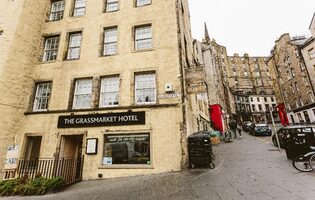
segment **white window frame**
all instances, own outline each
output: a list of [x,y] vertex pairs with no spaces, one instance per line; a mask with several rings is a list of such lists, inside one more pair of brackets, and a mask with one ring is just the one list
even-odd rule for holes
[[33,111],[46,111],[48,110],[48,106],[51,92],[51,87],[52,83],[50,82],[43,82],[41,83],[37,83],[36,86],[36,91],[34,99],[33,107]]
[[[155,104],[156,102],[156,74],[154,73],[147,73],[143,74],[135,74],[135,103],[138,104]],[[149,93],[147,92],[153,92],[153,101],[142,101],[138,98],[142,98],[144,99],[149,98],[149,94],[146,95],[142,93]],[[147,78],[149,82],[152,81],[152,83],[146,83],[144,86],[143,80],[140,79],[144,79]],[[149,85],[151,84],[155,85],[152,87]],[[140,93],[141,93],[143,94],[141,96]],[[142,80],[142,84],[141,82]]]
[[42,59],[43,62],[52,61],[56,60],[57,59],[59,44],[60,36],[58,35],[59,36],[45,37],[43,58]]
[[136,7],[142,7],[140,6],[150,5],[151,4],[151,0],[136,0]]
[[65,6],[65,1],[63,0],[59,1],[52,1],[51,4],[51,8],[50,12],[49,21],[58,21],[62,19],[63,19],[63,17]]
[[86,0],[75,0],[73,14],[74,18],[76,16],[84,16],[86,12]]
[[135,50],[138,51],[146,50],[151,49],[153,48],[152,37],[152,26],[150,23],[149,25],[137,26],[136,26],[134,31],[135,37]]
[[314,96],[312,92],[309,92],[309,97],[311,102],[313,103],[314,101]]
[[105,12],[113,12],[118,10],[119,8],[119,1],[117,0],[105,0]]
[[[119,76],[111,76],[109,77],[103,77],[101,80],[100,98],[99,103],[100,101],[99,107],[114,107],[119,106],[119,100],[120,84],[120,80]],[[114,99],[111,97],[116,96]],[[116,100],[117,98],[117,102]]]
[[[69,41],[67,55],[67,60],[75,60],[80,58],[80,52],[82,37],[82,33],[80,32],[76,32],[78,33],[71,33],[69,36]],[[77,41],[74,40],[75,37],[78,37]]]
[[[91,108],[92,98],[93,79],[91,78],[87,78],[85,79],[77,79],[75,82],[75,86],[73,100],[73,104],[72,108],[75,109],[84,109]],[[84,90],[82,86],[82,84],[90,84],[90,89],[88,88],[87,90],[89,91],[81,91],[79,90]],[[89,101],[85,105],[84,101]],[[82,88],[79,88],[80,87]],[[87,99],[84,99],[85,98]]]
[[[116,27],[109,27],[111,28],[106,28],[104,29],[104,33],[103,38],[104,36],[103,51],[103,56],[107,56],[116,55],[118,51],[118,32],[118,28]],[[110,49],[110,51],[107,50]]]

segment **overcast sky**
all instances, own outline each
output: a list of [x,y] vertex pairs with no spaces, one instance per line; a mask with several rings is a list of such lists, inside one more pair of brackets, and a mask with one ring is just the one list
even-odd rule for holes
[[207,23],[209,34],[211,39],[215,39],[220,44],[227,47],[228,55],[232,55],[235,53],[242,55],[246,52],[251,56],[268,56],[274,44],[275,40],[284,33],[290,33],[291,36],[302,35],[310,36],[309,26],[315,10],[315,0],[189,0],[191,22],[192,28],[192,34],[195,39],[202,40],[204,33],[204,22]]

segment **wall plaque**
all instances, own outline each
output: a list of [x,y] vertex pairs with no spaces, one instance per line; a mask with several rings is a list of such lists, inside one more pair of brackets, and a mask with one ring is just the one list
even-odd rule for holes
[[145,123],[145,113],[146,112],[143,111],[139,112],[135,112],[113,113],[97,114],[81,115],[77,115],[59,116],[57,128],[69,128],[88,127],[92,127],[113,126],[136,125],[144,125]]

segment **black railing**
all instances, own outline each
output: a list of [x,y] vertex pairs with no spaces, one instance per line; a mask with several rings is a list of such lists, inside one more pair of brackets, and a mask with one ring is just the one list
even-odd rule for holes
[[26,160],[19,160],[18,165],[16,172],[16,176],[19,178],[25,176],[31,179],[33,179],[39,176],[45,177],[45,178],[64,177],[65,181],[65,185],[67,185],[81,181],[82,175],[83,161],[83,157],[81,158],[72,158],[52,159],[48,159]]

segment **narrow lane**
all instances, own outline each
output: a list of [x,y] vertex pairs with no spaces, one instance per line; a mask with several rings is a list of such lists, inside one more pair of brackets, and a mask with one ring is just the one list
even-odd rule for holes
[[284,151],[278,152],[271,142],[270,138],[259,138],[243,133],[243,139],[237,139],[232,143],[223,143],[218,146],[213,147],[216,154],[216,169],[194,169],[177,173],[170,173],[155,175],[113,179],[94,181],[87,181],[77,184],[58,194],[52,194],[40,197],[20,197],[2,198],[5,199],[21,199],[34,200],[38,199],[71,200],[78,200],[82,199],[97,200],[107,199],[111,200],[164,199],[177,199],[181,200],[192,199],[204,200],[208,199],[215,200],[315,200],[315,173],[301,173],[296,171],[292,166],[290,161],[286,159]]

